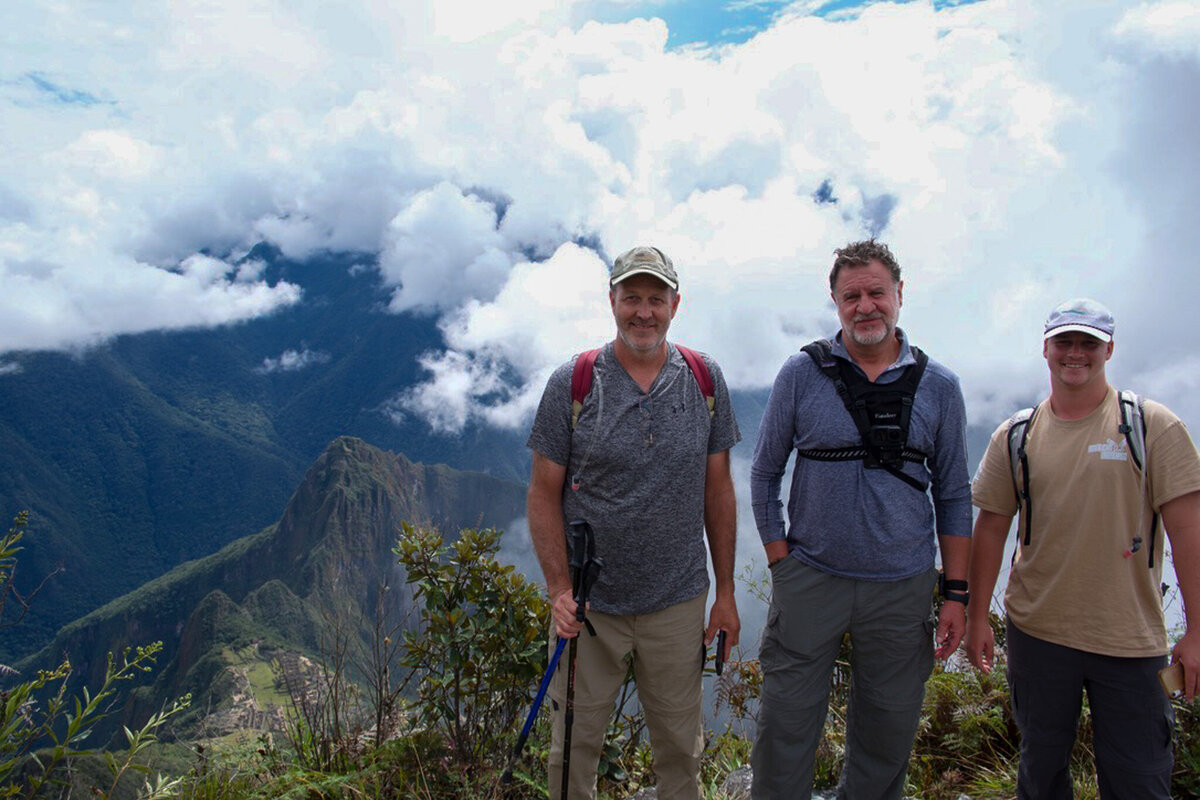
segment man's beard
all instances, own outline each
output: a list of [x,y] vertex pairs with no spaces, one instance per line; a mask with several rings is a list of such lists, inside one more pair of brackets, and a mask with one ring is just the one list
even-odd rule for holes
[[[880,316],[854,320],[850,329],[847,332],[848,336],[857,344],[861,346],[874,346],[879,344],[886,340],[894,331],[894,325],[885,317]],[[853,323],[869,320],[879,320],[884,323],[884,327],[876,333],[858,333],[856,328]]]

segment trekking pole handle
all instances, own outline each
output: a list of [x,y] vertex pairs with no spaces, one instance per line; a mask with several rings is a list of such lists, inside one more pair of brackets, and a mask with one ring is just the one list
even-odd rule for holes
[[576,620],[584,623],[586,615],[586,608],[591,589],[595,582],[603,565],[602,559],[591,557],[580,570],[579,586],[575,597],[576,605]]
[[585,520],[577,519],[569,523],[572,540],[572,548],[570,564],[574,569],[574,600],[576,604],[576,620],[587,624],[589,633],[595,636],[593,627],[586,619],[586,609],[591,590],[603,566],[603,561],[595,556],[595,545],[593,532],[590,526]]
[[[589,524],[584,519],[574,519],[569,524],[571,543],[571,550],[569,558],[569,566],[577,570],[576,579],[578,580],[578,571],[583,569],[587,562],[594,554],[594,543],[593,534]],[[578,593],[578,583],[575,588]]]

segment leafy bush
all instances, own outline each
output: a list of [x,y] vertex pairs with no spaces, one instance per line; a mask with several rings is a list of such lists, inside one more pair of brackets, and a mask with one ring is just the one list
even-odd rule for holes
[[[85,686],[78,697],[67,693],[73,669],[66,659],[54,670],[42,670],[33,678],[0,690],[0,798],[34,798],[46,787],[68,781],[72,760],[96,752],[82,747],[97,723],[115,708],[119,685],[150,669],[162,647],[161,641],[144,647],[126,648],[119,661],[109,652],[102,685],[93,693]],[[127,747],[122,753],[103,752],[103,759],[110,776],[106,787],[90,785],[92,795],[103,798],[113,797],[125,776],[131,772],[149,774],[149,768],[137,760],[157,739],[157,731],[191,702],[187,695],[151,716],[138,730],[124,729]],[[0,609],[11,596],[27,611],[29,597],[22,598],[11,585],[27,515],[23,511],[0,541]],[[157,775],[153,782],[146,778],[141,796],[149,799],[173,796],[179,781]],[[16,671],[3,667],[3,677],[15,677]],[[69,775],[60,775],[60,767],[65,767]]]
[[1200,699],[1190,703],[1178,698],[1173,701],[1176,721],[1175,763],[1172,778],[1171,794],[1175,797],[1200,797]]
[[[952,670],[937,665],[927,684],[923,709],[909,767],[908,782],[910,788],[929,800],[956,798],[965,793],[975,796],[988,796],[988,792],[998,792],[1000,796],[1013,796],[1015,792],[1015,764],[1018,736],[1008,700],[1004,669],[1001,663],[991,674],[982,674],[972,669]],[[985,776],[981,783],[977,776]]]
[[414,709],[421,723],[441,733],[455,759],[462,763],[502,762],[512,741],[514,730],[546,665],[546,636],[549,607],[539,588],[510,566],[502,565],[495,560],[501,533],[493,529],[463,530],[456,542],[446,545],[438,531],[405,525],[395,551],[421,604],[419,630],[404,633],[402,664],[415,672],[420,681]]

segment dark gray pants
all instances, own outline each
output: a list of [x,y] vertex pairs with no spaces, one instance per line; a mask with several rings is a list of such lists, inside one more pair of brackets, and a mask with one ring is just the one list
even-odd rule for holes
[[850,701],[847,713],[845,762],[838,789],[838,797],[865,800],[901,798],[910,753],[921,711],[925,684],[933,665],[932,593],[936,578],[935,569],[906,580],[890,582],[860,581],[829,575],[788,557],[772,566],[772,602],[760,652],[763,680],[757,735],[752,754],[754,800],[811,798],[815,755],[826,717],[832,669],[845,632],[850,634],[852,644]]
[[1100,797],[1118,799],[1169,798],[1172,751],[1173,711],[1157,680],[1156,671],[1167,664],[1166,657],[1126,658],[1099,655],[1050,643],[1024,633],[1009,621],[1007,628],[1008,677],[1014,716],[1022,735],[1017,793],[1020,800],[1069,800],[1074,796],[1068,762],[1077,735],[1083,690],[1087,692],[1094,733],[1093,741]]

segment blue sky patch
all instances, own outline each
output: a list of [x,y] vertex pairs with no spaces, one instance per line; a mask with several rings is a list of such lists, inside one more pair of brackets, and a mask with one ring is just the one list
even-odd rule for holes
[[[843,14],[853,17],[853,12],[881,2],[892,2],[898,5],[914,2],[922,2],[926,0],[829,0],[829,2],[821,3],[814,3],[815,7],[811,12],[813,16],[825,17]],[[932,4],[936,12],[944,9],[974,4],[984,0],[933,0]]]
[[[785,9],[795,14],[801,4],[785,0],[667,0],[667,2],[617,6],[596,15],[596,20],[604,22],[619,22],[641,17],[656,17],[664,20],[669,28],[668,47],[711,46],[743,43],[770,26]],[[809,2],[810,14],[819,17],[855,16],[855,12],[878,2],[890,1],[899,3],[922,2],[926,0],[828,0],[828,2]],[[932,0],[935,10],[976,3],[984,0]]]
[[628,6],[615,5],[594,15],[601,22],[621,22],[637,18],[662,18],[669,28],[668,48],[694,46],[740,44],[770,26],[779,13],[791,3],[784,0],[669,0],[663,3],[647,3]]
[[30,72],[23,76],[29,85],[51,98],[58,103],[66,105],[91,106],[107,102],[86,91],[66,88],[52,81],[42,74],[37,72]]

